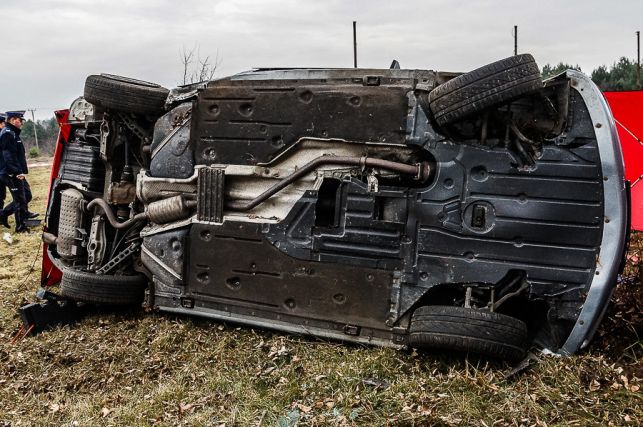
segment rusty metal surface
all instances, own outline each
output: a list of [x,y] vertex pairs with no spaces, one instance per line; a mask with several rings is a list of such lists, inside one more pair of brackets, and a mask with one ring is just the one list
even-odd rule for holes
[[107,192],[107,199],[109,203],[115,204],[126,205],[135,201],[136,199],[136,184],[128,182],[113,182],[109,184]]

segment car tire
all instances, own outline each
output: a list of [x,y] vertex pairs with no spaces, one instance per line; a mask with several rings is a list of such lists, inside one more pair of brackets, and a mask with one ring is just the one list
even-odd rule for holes
[[416,309],[412,317],[410,325],[409,344],[418,348],[447,350],[477,354],[482,356],[513,361],[520,360],[525,357],[527,350],[528,337],[526,324],[522,321],[513,317],[494,312],[470,308],[451,306],[423,306]]
[[101,275],[70,269],[65,269],[62,278],[60,291],[63,296],[73,300],[91,303],[95,303],[113,305],[130,305],[139,304],[143,301],[147,280],[146,276],[140,274],[127,276],[107,275]]
[[88,76],[85,83],[84,96],[87,101],[99,107],[120,112],[159,116],[163,113],[169,90],[156,84],[114,75],[101,74]]
[[543,84],[539,69],[531,54],[521,54],[495,62],[456,77],[438,86],[429,93],[428,100],[430,109],[437,124],[443,126],[456,122],[463,118],[485,110],[492,107],[504,104],[526,94],[533,92],[541,88]]

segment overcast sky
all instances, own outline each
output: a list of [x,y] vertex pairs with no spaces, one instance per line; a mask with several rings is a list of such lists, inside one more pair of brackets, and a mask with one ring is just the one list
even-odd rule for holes
[[643,29],[643,0],[539,0],[403,1],[385,0],[353,1],[191,0],[3,0],[0,36],[4,50],[0,60],[0,110],[37,108],[37,118],[50,117],[53,109],[67,108],[72,100],[81,95],[86,76],[95,73],[119,74],[156,82],[168,87],[178,85],[182,79],[181,48],[198,46],[202,57],[218,54],[220,62],[216,76],[222,77],[254,67],[352,67],[352,20],[358,21],[358,66],[387,68],[394,58],[404,67],[454,71],[465,71],[511,55],[513,51],[512,26],[519,25],[519,51],[532,53],[540,65],[562,61],[579,65],[587,73],[599,65],[612,63],[621,56],[636,57],[635,31]]

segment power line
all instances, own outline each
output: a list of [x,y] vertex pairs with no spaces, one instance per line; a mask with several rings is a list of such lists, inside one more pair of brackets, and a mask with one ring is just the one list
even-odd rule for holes
[[35,109],[29,109],[29,112],[30,110],[32,116],[32,120],[34,124],[33,129],[34,127],[34,132],[36,148],[39,150],[38,136],[36,122],[34,114]]
[[637,43],[637,58],[636,83],[637,89],[641,89],[640,74],[641,69],[640,60],[640,31],[636,31]]
[[357,68],[357,50],[356,31],[356,21],[353,21],[353,43],[354,63],[354,68]]
[[518,40],[518,26],[516,25],[514,25],[513,29],[514,47],[514,56],[518,55],[517,54]]

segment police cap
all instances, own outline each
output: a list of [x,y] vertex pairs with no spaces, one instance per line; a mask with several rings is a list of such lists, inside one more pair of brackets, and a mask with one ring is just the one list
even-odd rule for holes
[[19,118],[23,120],[24,120],[24,116],[25,110],[21,110],[23,111],[7,111],[6,114],[6,119]]

